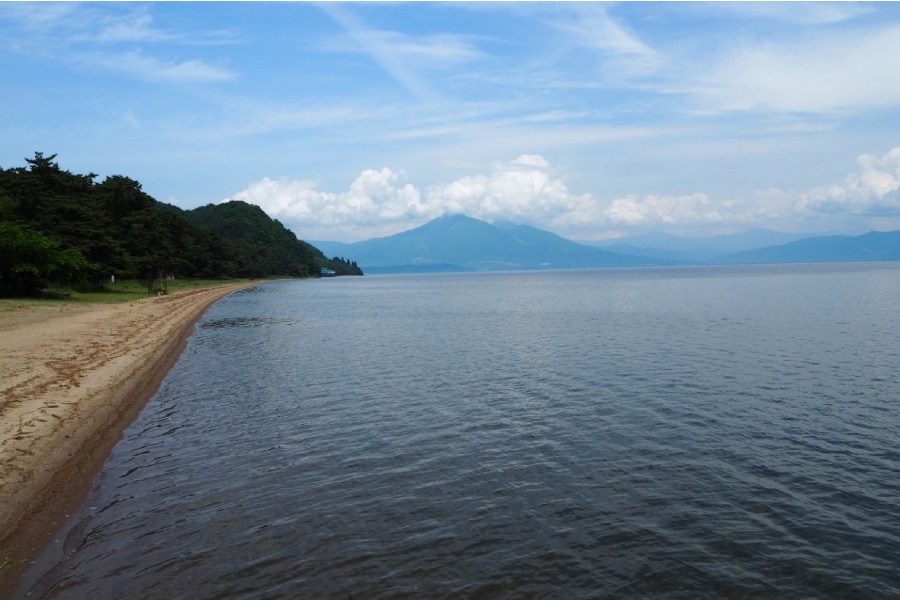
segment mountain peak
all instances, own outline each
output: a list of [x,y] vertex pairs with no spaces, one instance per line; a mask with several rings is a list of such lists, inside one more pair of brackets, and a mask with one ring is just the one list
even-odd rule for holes
[[364,270],[374,267],[383,269],[415,266],[422,270],[434,265],[457,266],[459,270],[499,270],[617,266],[647,264],[646,260],[629,257],[573,242],[546,231],[501,221],[494,224],[459,213],[441,215],[417,228],[389,236],[346,245],[343,251],[355,257]]

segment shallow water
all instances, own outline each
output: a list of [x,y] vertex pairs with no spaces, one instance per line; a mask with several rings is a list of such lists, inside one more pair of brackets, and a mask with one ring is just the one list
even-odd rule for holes
[[900,453],[898,449],[900,265],[881,264],[647,269],[374,277],[275,282],[234,294],[213,306],[199,324],[178,364],[110,457],[89,498],[26,580],[23,596],[73,598],[677,597],[899,597],[900,593]]

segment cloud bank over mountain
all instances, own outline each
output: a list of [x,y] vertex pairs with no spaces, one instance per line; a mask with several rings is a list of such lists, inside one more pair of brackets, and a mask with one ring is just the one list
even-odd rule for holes
[[522,155],[513,160],[493,163],[489,171],[422,188],[409,182],[406,173],[388,168],[363,170],[344,192],[324,191],[312,180],[277,179],[263,178],[231,196],[257,205],[308,238],[354,241],[405,231],[441,215],[463,213],[489,222],[497,219],[546,226],[557,234],[576,239],[601,239],[621,232],[664,230],[676,233],[704,232],[726,233],[761,227],[785,231],[826,231],[852,224],[858,231],[900,226],[900,146],[882,155],[858,156],[856,167],[840,180],[804,191],[774,189],[758,190],[744,197],[718,198],[701,191],[680,195],[632,195],[606,199],[572,190],[578,181],[577,174],[551,163],[542,155]]

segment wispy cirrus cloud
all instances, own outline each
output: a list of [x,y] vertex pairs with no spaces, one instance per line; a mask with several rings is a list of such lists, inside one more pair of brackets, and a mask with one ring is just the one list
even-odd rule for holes
[[153,82],[199,83],[224,82],[236,79],[239,74],[227,68],[209,64],[201,59],[175,60],[167,60],[147,55],[138,50],[122,53],[101,53],[89,52],[81,53],[74,57],[76,61],[87,66],[121,74],[129,78]]
[[83,40],[101,44],[140,43],[169,43],[186,46],[235,44],[239,38],[236,32],[217,29],[194,29],[182,31],[157,27],[152,16],[146,9],[138,9],[133,12],[120,15],[105,15],[90,31],[85,33]]
[[332,19],[342,27],[347,35],[346,39],[332,39],[322,45],[329,51],[364,52],[385,72],[419,100],[432,101],[439,99],[438,91],[430,82],[426,72],[435,69],[462,64],[480,58],[482,54],[468,36],[451,34],[436,34],[412,36],[398,31],[381,30],[370,27],[353,11],[345,7],[327,3],[320,6]]
[[232,44],[239,38],[234,32],[218,29],[203,29],[177,30],[157,26],[147,6],[126,7],[122,10],[115,11],[101,10],[91,5],[63,2],[11,3],[0,3],[0,19],[16,25],[8,33],[35,38],[36,43],[58,47],[69,47],[80,44],[155,43],[172,43],[183,45]]
[[127,15],[123,17],[110,18],[104,19],[104,24],[97,32],[91,32],[90,40],[100,43],[143,42],[165,42],[178,41],[181,36],[153,27],[152,18],[148,13],[139,13],[132,15]]
[[614,69],[613,75],[618,78],[645,75],[658,69],[664,63],[664,56],[641,39],[639,35],[617,20],[610,13],[607,5],[594,3],[576,3],[563,12],[556,12],[545,21],[546,25],[561,32],[571,43],[584,50],[596,53],[606,69]]
[[6,42],[22,53],[56,58],[66,63],[80,65],[141,80],[157,82],[221,82],[236,79],[237,73],[223,66],[213,64],[202,58],[166,58],[152,53],[144,47],[149,44],[160,45],[190,46],[229,43],[236,38],[225,31],[186,31],[180,32],[155,27],[152,17],[144,8],[123,11],[99,11],[91,6],[62,3],[16,4],[0,6],[0,14],[8,23],[15,23],[14,35],[6,36]]
[[784,41],[741,45],[725,53],[699,80],[695,92],[700,102],[710,108],[725,111],[763,111],[797,113],[826,113],[849,110],[862,110],[900,104],[900,64],[896,61],[900,53],[900,25],[840,32],[824,32],[813,38],[801,41]]
[[44,31],[62,26],[83,25],[85,21],[82,17],[83,13],[80,9],[70,3],[62,2],[20,3],[18,2],[0,3],[0,16],[6,21],[13,23],[18,27],[31,34]]
[[804,25],[813,25],[834,24],[852,20],[871,12],[871,7],[859,2],[722,2],[708,5],[704,8],[715,10],[741,18],[768,19],[774,21]]

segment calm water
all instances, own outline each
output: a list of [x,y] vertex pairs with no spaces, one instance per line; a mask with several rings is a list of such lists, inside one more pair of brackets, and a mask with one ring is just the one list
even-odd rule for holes
[[370,277],[269,283],[225,298],[206,313],[175,369],[115,450],[86,503],[31,575],[23,595],[71,598],[248,597],[280,598],[489,597],[900,597],[900,337],[900,264],[867,265],[662,269]]

